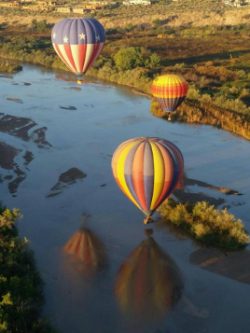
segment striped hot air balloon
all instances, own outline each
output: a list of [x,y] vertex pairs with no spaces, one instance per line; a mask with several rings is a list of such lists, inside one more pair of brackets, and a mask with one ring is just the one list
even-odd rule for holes
[[113,154],[112,163],[112,169],[114,177],[119,187],[124,193],[146,216],[144,223],[149,223],[151,215],[160,205],[165,199],[169,197],[183,177],[184,167],[184,162],[182,154],[178,148],[171,142],[163,139],[157,138],[138,137],[126,141],[119,145]]
[[68,18],[62,20],[55,24],[52,30],[51,37],[53,46],[57,54],[68,68],[74,73],[78,75],[84,74],[88,70],[100,53],[103,47],[105,39],[105,31],[102,25],[94,18]]
[[156,99],[159,103],[161,107],[164,111],[169,112],[175,111],[178,106],[182,103],[186,96],[188,89],[188,85],[182,76],[174,74],[166,74],[157,77],[153,82],[151,89],[152,94]]
[[127,315],[132,319],[140,319],[149,321],[159,319],[164,316],[169,309],[180,299],[183,288],[182,278],[178,268],[172,259],[167,255],[149,234],[147,239],[141,242],[132,252],[121,266],[118,272],[115,283],[115,294],[119,305],[123,313]]

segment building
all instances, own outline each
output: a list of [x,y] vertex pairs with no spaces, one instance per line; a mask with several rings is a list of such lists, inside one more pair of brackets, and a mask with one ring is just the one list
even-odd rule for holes
[[55,8],[56,12],[61,13],[71,13],[72,12],[72,8],[70,7],[57,7]]
[[123,0],[123,5],[129,6],[130,5],[150,5],[152,4],[151,0],[125,0],[124,2]]
[[237,8],[246,6],[250,6],[250,0],[224,0],[224,4],[227,5],[234,7],[238,7]]

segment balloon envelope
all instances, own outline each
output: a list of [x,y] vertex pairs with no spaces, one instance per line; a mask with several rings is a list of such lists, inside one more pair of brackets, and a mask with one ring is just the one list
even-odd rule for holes
[[188,89],[188,85],[182,76],[174,74],[168,74],[162,75],[157,77],[153,82],[151,89],[152,94],[157,100],[161,106],[161,108],[167,112],[171,112],[175,110],[182,103],[186,96]]
[[103,47],[105,39],[105,31],[102,25],[94,18],[66,18],[55,24],[52,30],[51,37],[53,46],[57,54],[68,68],[77,75],[84,74],[88,70],[100,53]]
[[115,285],[115,293],[119,304],[123,312],[132,317],[146,319],[155,319],[162,316],[179,300],[183,288],[183,284],[180,273],[176,265],[173,261],[159,246],[152,237],[145,240],[138,246],[137,246],[121,266],[118,272]]
[[138,137],[126,141],[119,145],[113,154],[112,163],[112,169],[114,177],[119,187],[124,193],[146,216],[150,216],[153,211],[157,209],[162,202],[170,195],[180,181],[183,175],[184,166],[184,162],[182,154],[178,148],[171,142],[160,138],[154,138]]

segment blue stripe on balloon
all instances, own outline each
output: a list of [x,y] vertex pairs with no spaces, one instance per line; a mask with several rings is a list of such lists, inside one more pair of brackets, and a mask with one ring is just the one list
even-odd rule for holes
[[134,198],[136,202],[140,205],[138,198],[134,189],[134,187],[132,177],[132,171],[134,156],[137,149],[141,142],[138,142],[129,152],[126,158],[125,163],[125,169],[124,167],[125,177],[126,183],[129,189],[131,194]]
[[185,96],[181,97],[171,98],[157,98],[157,100],[159,103],[161,107],[164,111],[171,112],[173,111],[182,103],[185,98]]
[[[58,44],[71,44],[75,45],[80,44],[88,44],[103,43],[105,40],[105,31],[102,25],[96,20],[91,18],[85,19],[64,19],[55,24],[52,30],[52,37],[53,43]],[[69,42],[65,42],[65,38],[67,38]],[[55,33],[56,37],[54,39],[53,37]]]

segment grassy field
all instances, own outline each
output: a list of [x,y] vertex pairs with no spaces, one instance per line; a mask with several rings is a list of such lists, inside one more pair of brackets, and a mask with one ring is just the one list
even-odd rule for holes
[[[250,117],[250,44],[249,25],[250,9],[229,9],[222,6],[220,1],[201,0],[194,7],[194,1],[187,0],[167,5],[159,4],[144,7],[126,6],[111,10],[106,9],[97,12],[96,16],[105,24],[107,39],[102,54],[88,74],[98,78],[116,83],[130,86],[146,93],[150,93],[151,82],[155,76],[162,73],[173,72],[183,74],[190,86],[187,101],[171,119],[176,120],[211,124],[225,129],[250,139],[249,121]],[[11,24],[6,13],[4,23],[0,23],[0,57],[25,62],[30,62],[62,70],[67,70],[53,51],[50,40],[50,34],[53,19],[49,17],[45,20],[40,20],[36,17],[25,16],[19,25]],[[135,65],[121,66],[123,59],[127,59],[126,51],[130,52],[132,47],[135,50],[138,58]],[[120,50],[125,50],[125,55],[119,55]],[[157,109],[152,108],[152,113],[157,115]],[[230,115],[229,120],[224,118],[228,118],[228,111]],[[190,18],[186,23],[186,16]],[[218,14],[220,21],[216,19]],[[54,21],[59,19],[55,16]],[[120,57],[121,61],[116,61]]]

